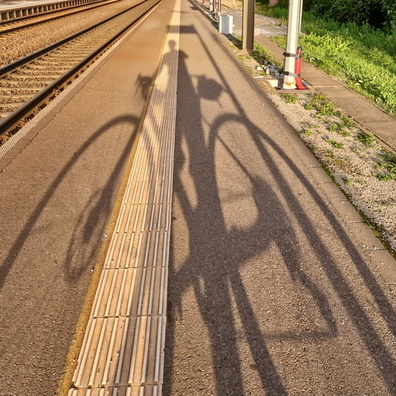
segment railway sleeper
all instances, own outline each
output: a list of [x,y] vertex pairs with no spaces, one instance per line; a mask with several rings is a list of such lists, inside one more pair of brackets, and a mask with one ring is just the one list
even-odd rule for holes
[[55,62],[48,62],[44,60],[39,63],[41,64],[34,65],[30,65],[31,68],[35,70],[39,70],[44,69],[50,67],[54,67],[62,69],[66,69],[71,67],[80,61],[82,59],[76,59],[78,60],[57,61],[59,62],[53,61]]
[[[23,84],[11,84],[7,86],[3,85],[0,85],[0,92],[6,92],[6,93],[2,95],[6,95],[10,96],[19,94],[24,95],[30,95],[29,91],[41,90],[54,82],[54,80],[46,80],[44,81],[28,81]],[[24,91],[23,93],[20,91]]]
[[10,105],[8,104],[17,105],[21,105],[27,101],[31,99],[32,95],[17,95],[13,96],[4,96],[0,97],[0,107],[4,105]]
[[52,78],[44,77],[40,78],[38,77],[33,79],[32,77],[24,79],[7,81],[0,82],[0,90],[7,91],[15,91],[13,92],[19,91],[22,89],[32,89],[37,88],[39,89],[46,86],[50,84],[60,76],[60,74],[57,76]]
[[81,54],[85,54],[89,50],[83,51],[80,50],[76,51],[58,51],[56,54],[52,53],[40,58],[40,62],[42,60],[48,60],[55,61],[63,59],[73,59],[80,58]]
[[[68,47],[72,49],[74,48],[78,48],[93,47],[97,45],[103,44],[105,42],[112,36],[110,35],[97,36],[95,37],[86,37],[82,38],[73,42],[73,41],[69,43]],[[67,46],[64,47],[67,48]]]
[[[17,104],[11,103],[13,104],[9,104],[6,106],[0,106],[0,113],[4,114],[8,114],[7,115],[17,110],[21,105],[21,104]],[[21,103],[23,104],[24,103],[26,102]]]
[[66,70],[75,64],[75,62],[70,62],[64,63],[66,62],[57,63],[47,62],[45,63],[33,65],[29,65],[20,70],[23,70],[29,72],[36,72],[45,73],[46,71],[50,72],[52,71],[47,69],[52,67],[52,70]]
[[98,46],[94,46],[91,48],[86,48],[79,50],[71,52],[72,51],[65,51],[57,53],[54,57],[49,55],[40,59],[44,60],[48,60],[56,62],[65,59],[80,59],[89,55],[98,48],[100,47]]
[[69,61],[70,60],[75,60],[79,61],[83,58],[91,54],[97,47],[93,47],[90,49],[91,48],[86,49],[83,51],[76,51],[72,52],[68,51],[63,53],[59,53],[53,56],[49,55],[40,59],[40,61],[59,62],[63,60]]
[[[37,85],[34,87],[24,87],[17,90],[6,90],[2,88],[0,88],[0,93],[1,95],[11,97],[19,95],[28,95],[32,96],[36,94],[41,91],[41,87],[37,87]],[[49,84],[45,85],[46,86]]]
[[82,37],[78,38],[73,41],[71,41],[64,46],[63,47],[59,47],[59,49],[68,49],[72,51],[75,50],[88,47],[94,47],[95,45],[99,45],[109,38],[108,36],[100,37],[102,36],[91,37],[93,36],[85,36],[87,37]]
[[94,40],[89,40],[88,42],[74,43],[73,44],[72,48],[70,48],[71,53],[72,52],[83,51],[87,49],[95,49],[100,46],[104,44],[107,40],[108,42],[108,37],[103,38]]
[[19,70],[15,72],[10,75],[11,79],[20,80],[26,78],[36,78],[34,77],[41,78],[39,77],[51,78],[54,76],[58,76],[66,71],[70,69],[70,67],[52,67],[52,70],[48,70],[48,66],[47,68],[36,69],[32,69],[24,68]]

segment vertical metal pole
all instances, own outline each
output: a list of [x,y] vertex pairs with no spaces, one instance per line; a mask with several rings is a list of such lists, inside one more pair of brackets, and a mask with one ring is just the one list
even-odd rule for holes
[[302,0],[289,0],[289,11],[288,20],[287,39],[285,61],[284,70],[284,74],[283,89],[295,89],[296,87],[294,74],[295,72],[295,61],[296,59],[295,55],[297,50],[298,42],[299,31],[300,17],[300,13]]
[[303,0],[298,0],[300,1],[299,16],[299,26],[298,31],[300,35],[302,32],[301,27],[302,29],[302,24],[303,8]]
[[255,0],[243,0],[243,15],[242,38],[242,49],[246,51],[252,51],[254,46],[254,30],[255,8]]

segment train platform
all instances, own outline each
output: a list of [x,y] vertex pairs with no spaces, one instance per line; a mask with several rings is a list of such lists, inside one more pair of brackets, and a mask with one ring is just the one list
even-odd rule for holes
[[0,249],[0,395],[53,395],[62,379],[58,394],[71,396],[122,395],[396,395],[396,263],[278,111],[262,89],[237,60],[227,42],[195,4],[185,0],[164,0],[140,25],[23,128],[18,138],[0,152],[0,186],[2,239]]

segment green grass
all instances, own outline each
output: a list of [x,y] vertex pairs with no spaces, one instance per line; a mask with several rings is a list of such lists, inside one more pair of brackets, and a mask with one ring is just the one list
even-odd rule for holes
[[[345,81],[352,89],[368,98],[383,108],[391,114],[396,114],[396,31],[386,34],[384,31],[375,29],[368,25],[359,26],[353,23],[342,24],[334,21],[321,19],[308,12],[304,12],[302,29],[304,34],[300,36],[299,44],[303,47],[303,59],[310,62],[324,71]],[[287,17],[283,14],[288,9],[284,9],[283,13],[276,7],[272,8],[260,5],[256,10],[270,16],[281,15],[281,19]],[[282,36],[277,36],[273,39],[285,49],[286,38]]]
[[256,4],[256,13],[257,13],[279,19],[279,25],[286,24],[287,22],[288,16],[288,12],[287,8],[278,6],[272,7],[271,7],[267,4],[263,4],[259,1],[257,1]]
[[305,109],[310,110],[315,110],[317,116],[322,117],[340,116],[340,113],[332,102],[328,100],[326,96],[322,94],[313,94],[310,99],[305,105]]
[[390,178],[390,180],[395,180],[396,178],[396,155],[390,152],[388,152],[384,151],[381,155],[383,161],[383,165],[387,172]]
[[329,131],[331,132],[335,132],[343,136],[350,136],[350,133],[346,130],[342,128],[344,128],[344,124],[340,123],[332,123],[328,128]]
[[308,136],[312,135],[313,132],[317,131],[317,127],[316,126],[312,124],[307,122],[304,122],[300,125],[302,125],[303,129],[299,131],[299,133],[304,135]]
[[351,180],[344,177],[343,176],[342,180],[345,186],[348,186],[352,184],[352,181]]
[[292,94],[282,93],[280,96],[285,102],[289,104],[296,103],[298,101],[298,97]]
[[340,142],[338,142],[332,139],[326,139],[327,144],[328,143],[334,147],[340,149],[344,147],[344,144]]
[[261,64],[265,63],[263,62],[265,61],[275,66],[282,66],[282,63],[267,49],[261,45],[255,42],[254,46],[254,50],[250,55],[255,59]]
[[364,146],[369,147],[372,145],[375,140],[375,136],[370,133],[366,133],[362,131],[360,131],[355,138],[357,141],[361,142]]
[[[254,43],[254,50],[249,54],[245,54],[246,59],[251,58],[255,59],[260,65],[267,63],[272,65],[281,67],[282,63],[272,54],[273,53],[258,43]],[[232,43],[237,49],[242,50],[242,38],[237,36],[230,38]]]
[[356,127],[355,122],[351,119],[353,118],[343,115],[341,115],[340,120],[341,118],[340,127],[343,128],[351,128]]

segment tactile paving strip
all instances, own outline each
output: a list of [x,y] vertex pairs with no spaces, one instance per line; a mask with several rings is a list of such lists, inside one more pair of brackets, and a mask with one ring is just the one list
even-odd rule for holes
[[150,100],[142,131],[118,218],[110,244],[75,373],[73,378],[74,388],[70,390],[69,396],[122,396],[161,395],[163,376],[164,347],[166,320],[166,307],[170,230],[175,125],[176,115],[176,95],[180,10],[180,1],[176,5],[167,39],[171,50],[163,56]]

